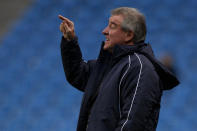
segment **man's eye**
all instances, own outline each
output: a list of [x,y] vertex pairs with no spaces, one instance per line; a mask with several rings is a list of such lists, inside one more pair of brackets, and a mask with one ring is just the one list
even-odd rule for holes
[[110,28],[116,28],[116,25],[114,24],[110,24]]

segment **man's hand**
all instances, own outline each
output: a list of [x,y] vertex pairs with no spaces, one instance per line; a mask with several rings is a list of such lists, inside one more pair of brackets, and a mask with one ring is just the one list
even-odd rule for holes
[[74,27],[74,23],[67,18],[66,18],[61,15],[57,16],[62,20],[62,23],[60,25],[60,30],[63,34],[64,38],[68,40],[72,40],[75,36]]

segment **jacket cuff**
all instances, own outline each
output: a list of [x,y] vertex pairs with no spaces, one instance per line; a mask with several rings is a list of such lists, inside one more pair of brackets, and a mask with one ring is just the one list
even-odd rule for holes
[[78,45],[78,38],[76,35],[72,40],[68,40],[66,39],[62,36],[61,44],[61,48],[75,46],[73,45]]

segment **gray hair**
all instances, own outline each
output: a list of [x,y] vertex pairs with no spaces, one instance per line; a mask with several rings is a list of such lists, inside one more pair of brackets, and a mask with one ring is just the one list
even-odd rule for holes
[[119,8],[113,9],[111,12],[112,17],[114,15],[122,15],[124,19],[121,25],[122,30],[126,32],[132,31],[134,34],[133,42],[136,43],[141,42],[139,41],[144,41],[146,37],[146,24],[145,17],[141,12],[134,8],[125,7],[121,7]]

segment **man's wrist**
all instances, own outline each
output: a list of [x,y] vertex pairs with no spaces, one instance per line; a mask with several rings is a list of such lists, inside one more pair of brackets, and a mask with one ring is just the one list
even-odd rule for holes
[[64,39],[68,40],[66,41],[70,41],[74,40],[75,36],[71,36],[65,35],[67,36],[63,35]]
[[72,41],[75,37],[75,33],[73,32],[66,32],[68,33],[63,33],[64,38],[68,41]]
[[[62,38],[66,43],[70,43],[70,42],[73,43],[74,41],[77,41],[78,40],[78,37],[77,36],[74,36],[74,37],[70,38],[67,37],[65,38],[65,36],[63,34]],[[72,41],[73,41],[73,42]]]

